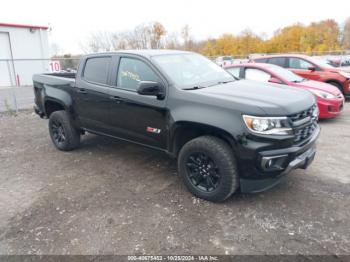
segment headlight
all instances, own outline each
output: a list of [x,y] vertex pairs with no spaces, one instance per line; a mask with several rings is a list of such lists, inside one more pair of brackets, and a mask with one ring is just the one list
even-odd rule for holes
[[336,98],[333,94],[326,92],[318,90],[310,90],[312,89],[308,90],[313,93],[315,95],[321,98],[326,99],[332,99]]
[[270,135],[288,135],[292,134],[292,128],[289,127],[288,121],[286,117],[260,117],[245,115],[243,115],[243,118],[246,125],[249,130],[254,133]]
[[339,71],[339,75],[340,74],[346,78],[350,79],[350,73],[348,72],[343,71]]

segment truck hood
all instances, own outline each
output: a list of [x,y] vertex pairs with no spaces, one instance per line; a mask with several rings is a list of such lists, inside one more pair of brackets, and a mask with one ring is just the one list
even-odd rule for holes
[[269,84],[248,80],[241,80],[192,91],[210,98],[212,103],[215,103],[221,105],[228,103],[233,104],[244,113],[255,112],[257,111],[257,107],[260,108],[262,114],[271,115],[291,115],[309,108],[316,102],[312,94],[307,91],[291,87],[275,84]]

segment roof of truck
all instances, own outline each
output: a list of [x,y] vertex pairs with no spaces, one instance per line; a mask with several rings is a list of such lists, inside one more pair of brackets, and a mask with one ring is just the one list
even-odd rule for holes
[[131,50],[123,50],[112,52],[101,53],[93,54],[89,54],[88,56],[112,54],[133,54],[143,56],[149,58],[153,56],[162,55],[178,54],[183,53],[191,53],[191,52],[179,50],[159,49],[137,49],[133,50],[129,49]]

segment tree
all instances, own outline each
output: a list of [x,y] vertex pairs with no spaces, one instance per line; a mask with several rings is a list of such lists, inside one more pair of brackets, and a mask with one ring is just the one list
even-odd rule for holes
[[342,38],[342,44],[343,48],[348,49],[350,49],[350,17],[348,17],[345,22],[343,29]]
[[161,42],[162,38],[166,33],[166,31],[164,27],[161,23],[157,22],[154,22],[151,26],[151,32],[150,43],[150,47],[153,49],[158,49],[163,47],[162,43]]
[[183,41],[183,49],[188,50],[193,50],[194,45],[194,41],[193,40],[190,32],[190,28],[189,25],[185,25],[181,30],[181,34]]
[[247,29],[236,35],[226,33],[215,39],[209,39],[202,41],[195,41],[191,34],[191,30],[189,25],[185,25],[179,32],[168,33],[163,25],[159,22],[151,22],[138,25],[131,30],[123,31],[108,32],[100,31],[91,33],[86,42],[81,48],[86,52],[103,52],[124,49],[159,49],[163,48],[178,49],[200,52],[208,56],[227,55],[233,55],[246,56],[251,53],[269,53],[292,52],[302,52],[311,53],[322,52],[344,48],[350,48],[350,16],[346,21],[342,31],[339,26],[335,21],[330,19],[312,23],[308,25],[304,25],[299,23],[293,25],[278,29],[271,38],[267,38],[266,35],[258,35],[251,30]]
[[179,37],[177,33],[175,32],[172,33],[165,35],[164,43],[165,41],[164,47],[167,49],[178,49],[180,48]]
[[113,36],[114,35],[109,32],[103,31],[98,31],[90,34],[86,43],[87,44],[81,44],[81,47],[85,53],[89,53],[94,52],[92,53],[101,52],[107,52],[112,51],[114,50],[113,39],[112,35]]

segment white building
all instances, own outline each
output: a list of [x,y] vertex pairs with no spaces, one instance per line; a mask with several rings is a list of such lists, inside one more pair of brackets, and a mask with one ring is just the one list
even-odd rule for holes
[[47,72],[49,71],[49,60],[50,56],[49,52],[48,33],[48,27],[44,26],[21,25],[0,23],[0,86],[9,86],[32,85],[32,75],[36,73]]

